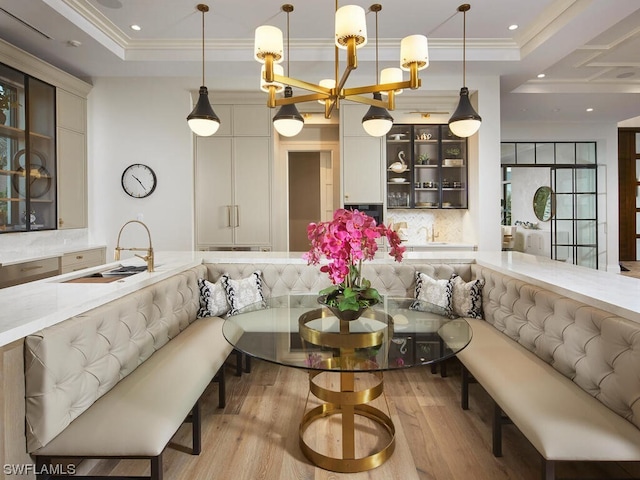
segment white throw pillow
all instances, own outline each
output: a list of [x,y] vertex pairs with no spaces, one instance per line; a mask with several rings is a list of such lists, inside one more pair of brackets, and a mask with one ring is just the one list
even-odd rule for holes
[[437,280],[421,272],[416,272],[416,279],[415,298],[417,301],[412,304],[411,308],[415,310],[427,311],[444,315],[451,316],[451,309],[452,289],[451,280],[447,279],[443,279]]
[[200,307],[197,314],[198,318],[206,317],[221,316],[225,315],[229,310],[229,305],[221,277],[215,284],[205,279],[199,279],[198,284],[200,292]]
[[262,282],[261,271],[257,270],[248,277],[240,280],[229,279],[228,275],[222,275],[221,280],[226,293],[226,297],[230,307],[229,315],[236,315],[240,309],[252,304],[259,303],[265,304],[262,289]]
[[482,300],[482,291],[484,284],[484,279],[479,279],[468,282],[464,282],[461,277],[454,273],[451,278],[453,290],[452,299],[452,309],[454,314],[464,317],[483,319]]

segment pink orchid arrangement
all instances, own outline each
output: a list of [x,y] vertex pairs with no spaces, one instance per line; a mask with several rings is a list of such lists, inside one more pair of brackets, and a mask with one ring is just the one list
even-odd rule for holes
[[378,226],[375,219],[357,210],[337,209],[332,221],[308,224],[307,233],[312,248],[302,256],[310,264],[317,265],[323,255],[330,261],[319,269],[328,274],[334,285],[321,291],[321,295],[327,295],[326,303],[342,310],[355,310],[375,304],[381,300],[377,291],[371,287],[370,282],[362,277],[362,261],[373,259],[378,247],[376,240],[385,235],[390,245],[389,255],[399,262],[401,261],[405,250],[397,233],[383,224]]

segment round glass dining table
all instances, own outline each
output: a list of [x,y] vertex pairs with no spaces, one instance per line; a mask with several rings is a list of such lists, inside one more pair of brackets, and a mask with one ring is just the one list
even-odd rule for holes
[[[455,355],[470,342],[472,333],[468,323],[462,318],[450,318],[443,309],[432,304],[408,298],[383,297],[382,302],[365,310],[358,319],[349,321],[339,319],[327,308],[319,304],[316,295],[289,295],[270,299],[246,307],[226,319],[223,326],[223,336],[239,351],[249,356],[286,366],[309,370],[309,392],[324,403],[307,411],[302,418],[299,429],[299,441],[301,449],[307,458],[320,468],[345,473],[365,471],[379,466],[391,456],[395,447],[395,428],[389,415],[369,403],[384,394],[383,372],[387,371],[437,363]],[[313,422],[334,415],[341,415],[342,455],[338,457],[319,452],[305,441],[305,432]],[[356,457],[356,416],[366,417],[380,426],[388,440],[382,447],[361,457]],[[339,389],[333,389],[318,381],[320,375],[330,372],[339,376]],[[375,380],[362,389],[356,389],[355,375],[369,375]]]

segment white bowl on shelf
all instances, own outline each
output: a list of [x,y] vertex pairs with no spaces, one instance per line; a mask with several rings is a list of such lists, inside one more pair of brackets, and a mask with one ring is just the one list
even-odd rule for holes
[[393,177],[395,178],[390,178],[389,181],[393,183],[406,183],[407,180],[405,178],[399,177]]

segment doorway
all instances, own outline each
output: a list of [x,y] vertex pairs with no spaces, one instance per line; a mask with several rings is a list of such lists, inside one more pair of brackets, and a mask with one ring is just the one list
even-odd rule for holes
[[331,152],[319,151],[289,151],[288,156],[288,215],[289,235],[288,239],[289,251],[306,251],[310,248],[307,236],[307,227],[309,223],[330,220],[333,210],[333,173],[331,157]]

